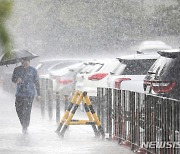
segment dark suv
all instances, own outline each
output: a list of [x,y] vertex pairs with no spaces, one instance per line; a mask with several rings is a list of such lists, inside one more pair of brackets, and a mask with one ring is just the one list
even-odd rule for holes
[[148,93],[149,93],[170,98],[172,98],[180,100],[180,49],[175,49],[171,50],[166,50],[157,52],[161,55],[160,57],[152,66],[149,70],[144,80],[144,90]]

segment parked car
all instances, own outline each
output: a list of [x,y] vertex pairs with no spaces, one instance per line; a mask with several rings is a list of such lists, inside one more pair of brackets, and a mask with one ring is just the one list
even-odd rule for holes
[[86,77],[91,73],[98,71],[102,66],[102,64],[100,63],[93,62],[89,62],[86,67],[79,72],[76,76],[76,81],[75,90],[83,91],[84,89],[84,87],[83,82]]
[[52,59],[50,60],[44,60],[40,61],[38,65],[36,66],[36,70],[37,69],[40,76],[41,77],[48,77],[50,69],[51,70],[55,70],[60,69],[67,66],[74,64],[81,61],[77,60],[65,59]]
[[[40,61],[38,65],[37,64],[36,68],[38,71],[40,78],[41,83],[41,87],[44,87],[49,88],[44,85],[48,85],[47,86],[49,85],[53,90],[55,93],[57,90],[57,85],[54,79],[52,73],[50,77],[50,74],[51,72],[55,72],[64,68],[71,65],[78,63],[83,60],[66,59],[52,59],[50,60],[46,60]],[[51,86],[51,82],[53,83]],[[67,74],[67,71],[66,72]],[[64,73],[65,75],[65,72]]]
[[107,80],[108,87],[112,88],[116,88],[118,89],[134,91],[139,92],[144,92],[143,87],[143,81],[146,74],[149,69],[159,56],[157,53],[149,54],[144,54],[140,53],[142,54],[138,54],[123,56],[116,59],[118,59],[120,63],[119,62],[118,68],[111,72]]
[[156,52],[160,50],[165,50],[172,49],[172,47],[161,41],[143,41],[138,47],[138,51],[144,53],[149,53]]
[[57,70],[56,69],[54,70],[51,69],[49,73],[50,73],[50,77],[53,81],[53,91],[56,92],[60,92],[67,95],[75,89],[75,80],[77,73],[83,69],[87,64],[82,62],[81,63],[77,63],[72,65],[67,66]]
[[116,60],[107,60],[99,62],[99,66],[100,66],[96,71],[92,72],[87,76],[84,77],[83,84],[83,91],[87,91],[88,92],[88,96],[95,97],[97,96],[97,87],[107,87],[107,78],[110,73],[111,72],[115,70],[115,68],[116,70],[119,64],[119,61],[115,59]]
[[155,62],[149,70],[144,80],[144,88],[145,92],[161,96],[177,99],[179,100],[180,98],[180,49],[174,49],[172,50],[164,50],[157,52],[160,54],[160,58]]

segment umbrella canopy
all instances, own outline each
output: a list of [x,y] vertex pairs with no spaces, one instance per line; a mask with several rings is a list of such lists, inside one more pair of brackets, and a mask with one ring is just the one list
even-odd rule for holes
[[3,65],[15,64],[21,62],[23,58],[24,59],[27,59],[31,60],[37,57],[39,57],[33,53],[30,52],[26,50],[15,50],[13,51],[12,52],[12,56],[10,58],[5,54],[2,55],[0,59],[0,66]]

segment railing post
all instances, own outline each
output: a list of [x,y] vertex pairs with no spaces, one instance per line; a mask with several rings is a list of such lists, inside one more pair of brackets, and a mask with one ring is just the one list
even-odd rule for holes
[[132,134],[132,114],[131,110],[133,109],[132,106],[132,102],[134,98],[133,97],[131,94],[133,93],[129,91],[125,91],[126,100],[125,101],[125,141],[124,143],[125,145],[130,147],[131,146]]
[[49,119],[52,120],[53,114],[53,105],[52,92],[51,90],[48,90],[48,101],[47,99],[48,103],[47,101],[48,105],[48,111]]
[[113,122],[114,130],[113,132],[115,139],[118,139],[118,90],[117,89],[113,89],[113,112],[114,110],[113,115],[113,120],[114,118]]
[[112,139],[112,90],[110,88],[106,88],[105,90],[106,98],[106,114],[107,112],[106,116],[107,114],[106,119],[106,133],[110,134],[109,135],[109,139]]
[[105,100],[106,108],[105,106],[106,112],[106,127],[105,132],[108,133],[109,133],[109,128],[108,123],[109,117],[108,112],[109,114],[108,109],[109,98],[108,94],[109,96],[108,89],[109,88],[105,88]]
[[64,110],[66,111],[68,107],[68,95],[64,95]]
[[[165,99],[161,98],[161,102],[162,106],[161,105],[162,110],[161,115],[161,122],[162,136],[161,141],[164,142],[166,141],[166,129],[165,131],[166,127],[165,129],[166,115],[165,111],[166,112],[165,110],[165,105],[164,100]],[[164,154],[166,154],[166,149],[165,148],[161,148],[161,152]]]
[[141,114],[141,105],[144,105],[140,103],[140,93],[137,93],[136,91],[135,96],[135,132],[134,130],[135,136],[134,134],[135,140],[134,147],[132,147],[133,149],[133,151],[137,151],[141,145],[139,144],[141,144],[140,141],[141,141],[140,138],[141,137],[140,130],[142,129],[140,125],[140,119],[142,115]]
[[112,91],[109,87],[108,89],[108,95],[109,93],[108,103],[108,111],[109,119],[108,117],[109,121],[108,119],[109,130],[108,128],[109,132],[108,130],[109,134],[109,139],[112,139]]
[[56,92],[56,123],[58,124],[60,121],[60,93],[58,92]]
[[121,143],[126,139],[125,136],[125,131],[126,127],[125,120],[125,103],[126,97],[125,96],[125,92],[123,89],[121,92]]
[[118,94],[117,94],[118,96],[117,100],[118,98],[117,102],[118,100],[117,104],[118,102],[117,107],[117,117],[118,115],[117,120],[118,134],[118,142],[120,145],[121,141],[122,127],[122,116],[121,112],[122,108],[121,103],[121,90],[118,90]]
[[[151,115],[152,123],[151,121],[152,128],[152,132],[151,139],[152,141],[156,141],[157,133],[157,125],[156,127],[157,119],[157,114],[158,110],[157,112],[155,97],[151,97],[151,102],[152,104],[151,108],[152,112]],[[152,148],[153,151],[152,152],[156,153],[156,149],[157,151],[156,146],[153,150]]]
[[41,115],[43,119],[45,117],[45,113],[46,99],[46,86],[45,79],[41,78],[40,81],[40,85],[41,91],[40,89],[41,95],[40,105],[41,111]]
[[101,89],[103,88],[97,88],[97,101],[96,102],[97,114],[101,122],[101,120],[102,120],[100,115],[101,113],[101,106],[100,102],[101,98]]
[[49,119],[52,120],[53,114],[53,85],[52,80],[48,79],[46,79],[46,83],[47,87],[46,85],[47,89],[47,96],[48,110]]
[[101,94],[100,104],[101,108],[101,114],[100,112],[101,116],[101,121],[103,129],[105,130],[105,113],[106,115],[105,106],[105,97],[103,96],[105,96],[104,92],[104,88],[102,88],[101,91],[100,95]]
[[104,88],[98,88],[97,91],[97,114],[101,122],[101,124],[104,130],[105,130],[105,122],[104,124],[105,118],[105,103],[104,94],[105,96],[104,92]]
[[136,142],[136,132],[137,134],[136,129],[136,113],[135,98],[135,92],[130,92],[130,102],[129,100],[130,104],[130,138],[131,146],[131,150],[134,150],[134,145]]

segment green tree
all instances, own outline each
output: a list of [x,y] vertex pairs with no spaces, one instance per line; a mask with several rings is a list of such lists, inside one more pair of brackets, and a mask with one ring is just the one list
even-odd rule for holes
[[12,7],[12,1],[10,0],[0,0],[0,42],[2,46],[3,50],[3,52],[5,52],[8,58],[9,56],[10,58],[11,53],[11,49],[12,47],[10,38],[7,30],[5,24],[6,19],[9,17]]

